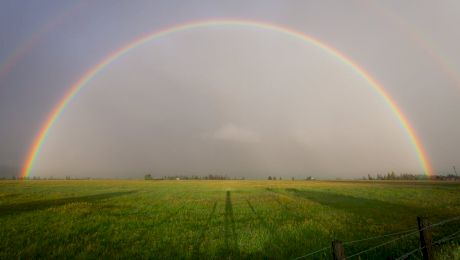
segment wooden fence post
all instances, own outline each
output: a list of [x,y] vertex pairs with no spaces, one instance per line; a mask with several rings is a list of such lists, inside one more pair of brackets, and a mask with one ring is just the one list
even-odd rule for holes
[[425,218],[417,217],[418,226],[420,235],[420,244],[422,248],[423,259],[426,260],[432,260],[434,259],[432,247],[432,238],[430,225],[429,220]]
[[333,258],[335,260],[341,260],[345,259],[344,247],[343,246],[342,241],[338,240],[334,240],[333,242],[332,240],[332,244]]

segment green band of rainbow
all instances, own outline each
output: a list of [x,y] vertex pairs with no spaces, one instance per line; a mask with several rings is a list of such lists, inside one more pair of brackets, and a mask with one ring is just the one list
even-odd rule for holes
[[27,40],[26,42],[21,45],[14,51],[12,53],[0,66],[0,79],[8,75],[15,66],[25,57],[27,53],[31,52],[33,48],[43,40],[44,36],[57,27],[61,25],[64,21],[78,13],[84,7],[89,3],[85,2],[77,2],[77,4],[72,5],[70,8],[65,10],[50,20]]
[[54,108],[43,124],[33,143],[22,169],[22,177],[26,177],[30,176],[32,169],[49,132],[60,116],[65,108],[69,103],[84,86],[108,65],[130,51],[149,41],[174,33],[196,28],[222,26],[234,26],[255,27],[281,33],[298,39],[315,46],[323,50],[350,67],[356,73],[368,82],[372,87],[384,100],[391,109],[405,131],[409,139],[415,150],[425,174],[432,175],[432,169],[423,146],[409,122],[396,103],[378,82],[367,72],[348,57],[337,50],[301,32],[292,29],[269,23],[248,20],[234,19],[212,19],[214,20],[196,21],[181,24],[157,31],[138,38],[109,55],[85,73],[70,89]]

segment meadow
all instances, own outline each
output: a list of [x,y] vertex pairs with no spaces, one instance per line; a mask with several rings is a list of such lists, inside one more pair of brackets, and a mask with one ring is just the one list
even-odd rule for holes
[[[332,257],[330,247],[332,240],[337,239],[347,242],[369,238],[417,228],[416,216],[425,216],[433,223],[460,216],[460,182],[412,181],[269,181],[237,180],[208,181],[102,180],[30,180],[26,181],[0,181],[0,259],[27,258],[137,258],[151,258],[155,259],[176,258],[186,259],[209,258],[293,259],[321,249],[326,249],[305,258],[310,259],[328,259]],[[419,247],[418,232],[387,236],[344,244],[347,257],[387,241],[387,244],[352,258],[359,259],[396,258]],[[449,259],[460,257],[459,238],[454,237],[435,248],[437,257]],[[460,219],[432,228],[434,241],[460,230]],[[420,258],[420,252],[415,252],[410,258]]]

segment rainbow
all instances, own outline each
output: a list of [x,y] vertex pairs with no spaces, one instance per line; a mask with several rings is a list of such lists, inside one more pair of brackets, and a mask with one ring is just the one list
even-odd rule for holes
[[313,45],[325,51],[348,66],[361,77],[366,80],[377,94],[382,97],[385,102],[390,108],[399,121],[414,148],[425,174],[432,175],[432,169],[426,153],[421,142],[417,136],[413,128],[392,97],[385,90],[382,85],[378,82],[367,72],[346,55],[318,40],[299,31],[271,23],[248,20],[234,19],[211,19],[213,20],[194,21],[177,25],[153,32],[139,37],[107,56],[100,62],[91,68],[74,84],[71,87],[48,116],[37,135],[29,152],[23,166],[22,173],[23,178],[29,177],[32,171],[35,162],[45,141],[50,130],[62,114],[66,107],[82,88],[107,66],[132,50],[152,40],[175,33],[198,28],[224,26],[232,26],[253,27],[278,32],[283,34]]
[[25,42],[21,45],[9,56],[6,59],[0,66],[0,80],[7,76],[16,65],[37,45],[43,40],[44,36],[62,24],[67,20],[75,15],[89,3],[85,2],[78,2],[51,19]]
[[369,8],[373,8],[377,11],[375,13],[379,14],[383,19],[383,20],[392,22],[394,28],[398,30],[402,33],[408,36],[408,38],[412,41],[439,67],[440,71],[446,75],[448,79],[457,86],[460,86],[460,79],[459,75],[455,72],[451,63],[442,53],[435,51],[435,44],[428,38],[423,36],[423,34],[415,27],[410,24],[395,13],[388,12],[384,7],[375,1],[366,1],[365,3]]

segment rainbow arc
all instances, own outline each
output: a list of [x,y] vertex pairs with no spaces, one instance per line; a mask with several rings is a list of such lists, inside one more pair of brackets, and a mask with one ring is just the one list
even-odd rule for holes
[[422,144],[415,131],[404,114],[390,95],[379,82],[355,62],[347,56],[336,49],[314,38],[296,30],[271,23],[247,20],[235,19],[215,19],[203,21],[194,21],[185,23],[159,30],[141,37],[137,38],[109,55],[87,71],[67,92],[50,113],[45,121],[36,137],[24,163],[22,171],[22,177],[30,177],[34,164],[38,157],[45,141],[50,130],[56,123],[66,107],[82,88],[107,66],[132,50],[148,42],[171,34],[198,28],[208,27],[229,26],[254,27],[281,33],[317,47],[325,51],[351,68],[354,72],[367,81],[372,88],[385,102],[397,118],[408,137],[409,141],[413,146],[422,168],[425,174],[432,175],[432,169],[426,152]]

